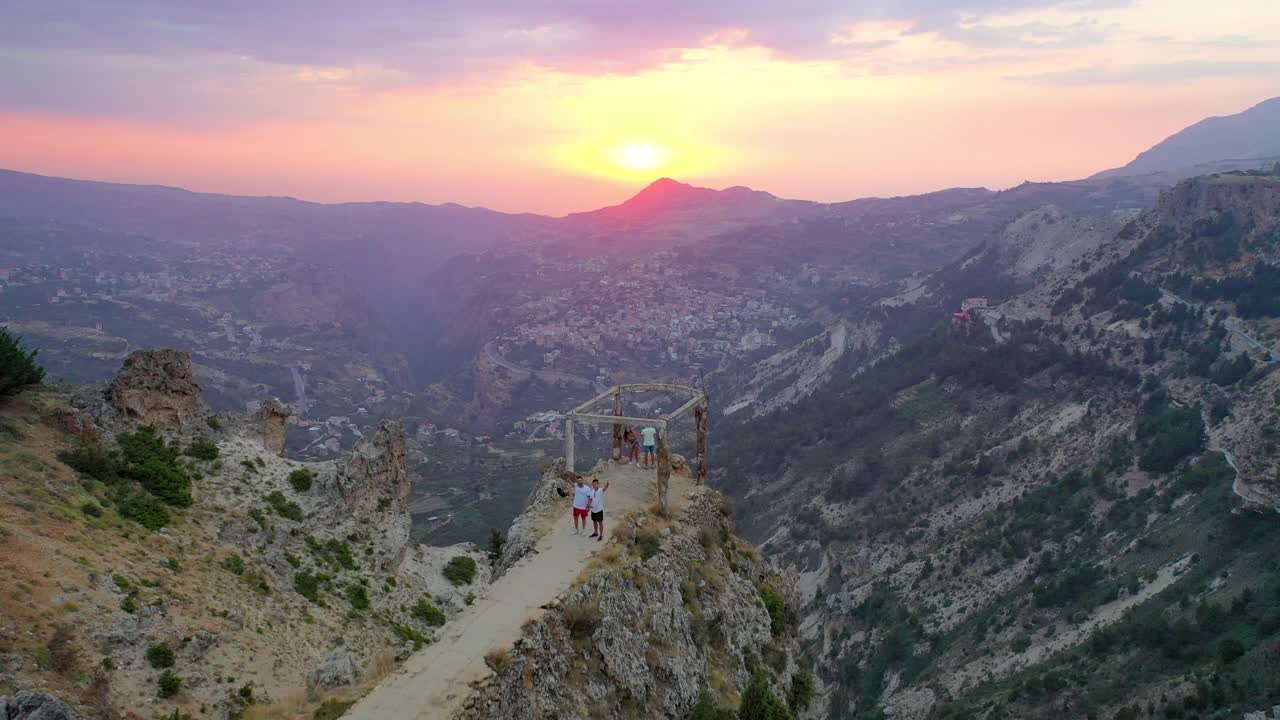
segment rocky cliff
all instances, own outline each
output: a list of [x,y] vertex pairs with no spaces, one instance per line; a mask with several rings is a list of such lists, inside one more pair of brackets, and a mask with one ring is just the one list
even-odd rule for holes
[[[644,511],[624,518],[613,543],[581,574],[580,579],[542,618],[530,621],[511,652],[492,655],[489,663],[496,674],[474,695],[460,717],[469,720],[581,717],[616,718],[647,717],[686,718],[701,704],[703,712],[775,699],[778,715],[759,716],[782,718],[785,704],[802,714],[809,705],[812,678],[798,667],[796,599],[790,579],[776,575],[752,548],[734,535],[722,496],[706,488],[698,488],[686,510],[668,521]],[[754,679],[757,685],[753,700],[744,698]],[[549,474],[540,487],[553,487],[553,474]],[[507,559],[517,558],[522,551],[516,548]]]
[[[37,696],[14,691],[49,691],[86,718],[147,717],[181,712],[213,717],[240,717],[250,705],[272,704],[278,714],[307,714],[326,697],[355,693],[426,642],[487,585],[485,556],[468,546],[438,548],[410,545],[404,428],[388,421],[343,460],[303,464],[281,458],[268,448],[261,417],[209,416],[200,402],[185,353],[139,351],[105,392],[100,388],[44,387],[29,392],[0,407],[0,464],[8,475],[0,487],[0,572],[9,580],[0,603],[0,695],[9,718],[59,718],[63,715],[20,714]],[[472,578],[456,585],[442,571],[455,557],[478,563]]]

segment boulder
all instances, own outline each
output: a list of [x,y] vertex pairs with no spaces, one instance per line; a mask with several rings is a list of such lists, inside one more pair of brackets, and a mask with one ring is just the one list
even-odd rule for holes
[[289,419],[294,413],[293,409],[276,398],[272,397],[263,403],[261,409],[263,444],[268,451],[276,455],[282,455],[285,443],[285,438]]
[[26,690],[18,692],[13,698],[0,698],[0,708],[3,708],[5,720],[80,720],[80,716],[76,713],[65,703],[46,693]]
[[331,653],[324,661],[307,675],[307,686],[312,691],[356,684],[361,676],[354,657],[349,651],[343,648],[339,648]]
[[671,468],[673,474],[685,477],[689,477],[689,468],[687,459],[682,455],[675,453],[671,453]]
[[147,424],[168,429],[180,427],[191,419],[205,415],[207,411],[200,397],[200,388],[195,378],[189,353],[168,349],[156,350],[136,350],[128,356],[122,369],[108,385],[107,398],[113,407],[127,417],[135,418]]

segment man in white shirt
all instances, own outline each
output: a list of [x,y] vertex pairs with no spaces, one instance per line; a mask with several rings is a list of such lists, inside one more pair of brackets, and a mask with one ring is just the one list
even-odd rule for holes
[[595,537],[599,543],[603,538],[604,504],[604,494],[610,484],[608,483],[601,487],[598,479],[593,479],[592,486],[592,498],[590,507],[591,513],[591,519],[593,523],[593,533],[590,537]]
[[656,466],[656,439],[657,431],[653,426],[642,428],[641,432],[644,454],[644,459],[643,468],[650,468]]
[[582,476],[576,475],[575,482],[573,508],[574,529],[572,534],[579,534],[579,528],[581,525],[581,532],[585,534],[590,506],[594,490],[583,482]]

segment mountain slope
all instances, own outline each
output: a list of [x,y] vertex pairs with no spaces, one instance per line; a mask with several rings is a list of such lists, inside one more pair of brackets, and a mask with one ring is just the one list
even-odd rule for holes
[[1228,116],[1206,118],[1178,132],[1138,155],[1134,160],[1122,167],[1098,173],[1095,177],[1103,178],[1171,172],[1217,161],[1275,158],[1280,156],[1280,97],[1267,100],[1243,112]]
[[[1137,717],[1138,708],[1170,717],[1229,717],[1271,705],[1280,694],[1273,658],[1280,641],[1280,593],[1272,559],[1280,546],[1276,473],[1280,428],[1280,374],[1241,333],[1270,346],[1280,338],[1280,307],[1276,306],[1280,237],[1280,178],[1237,173],[1183,183],[1103,243],[1085,233],[1083,248],[1061,243],[1066,263],[1049,262],[1029,286],[1010,285],[1008,300],[963,322],[940,309],[937,324],[885,360],[852,373],[840,373],[786,410],[720,430],[727,467],[713,480],[736,496],[744,529],[770,556],[798,572],[807,646],[819,668],[828,718],[968,718]],[[1026,275],[1028,258],[1044,257],[1029,225],[1055,217],[1051,238],[1065,219],[1043,209],[1013,224],[999,240],[952,269],[947,295]]]

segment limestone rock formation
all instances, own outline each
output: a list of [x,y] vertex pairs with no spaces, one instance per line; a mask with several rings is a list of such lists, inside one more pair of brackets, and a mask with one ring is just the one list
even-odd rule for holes
[[261,413],[263,440],[263,444],[268,451],[276,455],[283,454],[286,433],[289,419],[294,413],[293,409],[276,398],[272,397],[262,403]]
[[205,407],[200,397],[200,388],[195,378],[189,353],[168,349],[155,350],[136,350],[128,356],[122,369],[108,385],[107,396],[112,406],[124,415],[161,428],[178,428],[191,419],[205,414]]
[[333,507],[345,514],[358,514],[369,518],[368,530],[379,539],[384,567],[397,568],[408,545],[411,520],[407,507],[409,478],[406,460],[406,439],[403,424],[398,421],[383,420],[371,439],[359,443],[348,457],[337,462],[336,470],[326,490],[335,502]]
[[360,672],[354,656],[347,650],[343,648],[339,648],[332,653],[306,677],[309,690],[327,689],[355,684],[359,680]]
[[526,625],[526,632],[492,678],[473,695],[459,717],[465,720],[533,720],[538,718],[587,716],[623,720],[642,708],[644,717],[686,718],[707,688],[732,695],[747,687],[753,666],[766,659],[775,695],[783,697],[799,671],[794,659],[798,653],[795,626],[774,627],[760,591],[766,585],[783,594],[788,583],[776,577],[751,549],[734,536],[720,510],[721,496],[703,488],[665,535],[655,529],[666,524],[644,513],[629,522],[633,533],[660,537],[660,549],[649,559],[630,551],[590,575],[582,586],[569,591],[547,615]]
[[80,716],[76,713],[64,702],[46,693],[27,690],[17,692],[14,697],[0,697],[0,720],[80,720]]

